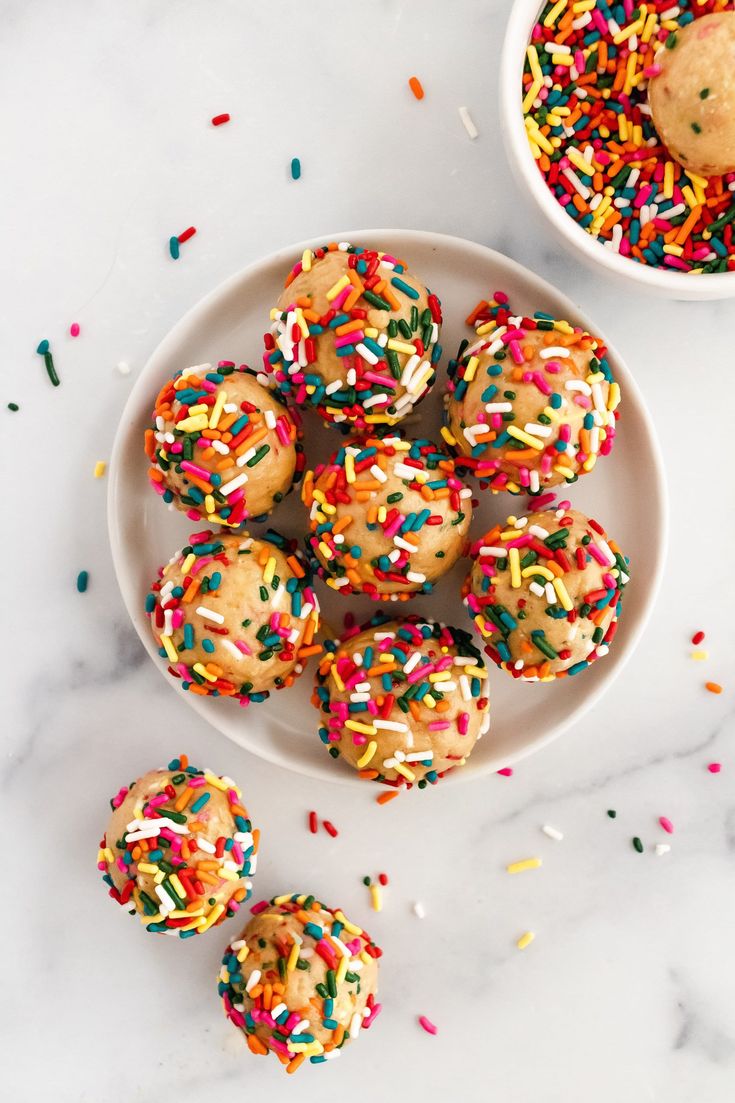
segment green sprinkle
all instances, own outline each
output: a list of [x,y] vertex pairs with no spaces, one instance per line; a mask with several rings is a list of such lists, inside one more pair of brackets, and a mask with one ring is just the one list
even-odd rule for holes
[[615,819],[617,814],[615,809],[608,809],[607,812],[608,817],[612,819]]
[[633,847],[638,853],[642,853],[644,849],[642,841],[639,837],[633,837],[632,842]]
[[81,570],[78,575],[76,583],[78,592],[83,594],[87,589],[89,576],[87,570]]
[[700,89],[699,95],[700,99],[704,100],[707,99],[710,93],[710,89],[707,87]]
[[20,408],[18,404],[14,402],[10,402],[6,405],[8,409],[13,412],[17,412]]
[[38,345],[37,352],[43,357],[47,373],[51,382],[55,386],[60,385],[60,380],[56,371],[52,355],[49,349],[49,342],[44,340]]
[[676,46],[677,40],[677,36],[675,32],[670,33],[665,41],[665,48],[671,50]]
[[702,130],[701,126],[696,122],[691,122],[691,128],[695,134],[701,134]]

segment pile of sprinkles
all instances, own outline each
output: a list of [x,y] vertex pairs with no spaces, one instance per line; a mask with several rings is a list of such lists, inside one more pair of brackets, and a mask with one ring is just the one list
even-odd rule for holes
[[349,921],[340,909],[330,909],[308,894],[286,894],[252,906],[253,917],[238,939],[229,944],[223,957],[218,986],[227,1018],[244,1033],[250,1051],[259,1055],[275,1054],[289,1074],[295,1072],[307,1058],[314,1065],[339,1057],[343,1046],[372,1025],[382,1006],[375,1001],[377,962],[383,953],[363,929]]
[[[137,912],[148,931],[186,938],[201,934],[236,913],[251,895],[250,877],[255,871],[259,832],[254,830],[237,786],[230,779],[190,765],[185,754],[169,762],[167,771],[156,771],[121,789],[110,802],[115,824],[117,810],[122,807],[131,814],[118,839],[110,837],[109,830],[99,846],[98,865],[109,888],[109,895],[132,913]],[[227,834],[218,834],[223,819],[231,825]]]
[[[309,656],[321,653],[322,647],[313,640],[319,623],[319,603],[311,584],[310,572],[292,543],[270,529],[257,540],[205,531],[191,534],[190,544],[174,555],[147,597],[145,609],[152,622],[155,637],[160,641],[159,655],[169,661],[169,674],[182,680],[183,689],[195,694],[234,697],[242,706],[268,698],[269,690],[255,686],[251,680],[239,682],[224,676],[223,667],[235,669],[240,660],[256,658],[264,665],[276,660],[278,673],[267,673],[266,680],[278,690],[292,685]],[[251,557],[260,571],[260,584],[256,592],[237,594],[243,612],[254,607],[258,614],[232,624],[217,608],[219,593],[226,572],[234,570],[243,556]],[[280,551],[291,573],[285,581],[277,572],[278,560],[272,549]],[[187,660],[187,653],[200,648],[207,654],[208,662]],[[278,612],[277,607],[284,594],[288,594],[289,610]]]
[[491,299],[480,301],[465,321],[475,329],[476,340],[462,342],[456,358],[449,362],[442,437],[458,458],[458,467],[470,470],[491,490],[536,495],[549,485],[573,482],[593,469],[599,457],[610,453],[615,437],[621,391],[611,371],[604,342],[579,327],[538,310],[531,318],[514,314],[506,292],[496,291]]
[[[310,532],[308,543],[317,573],[333,589],[345,595],[364,593],[376,600],[406,600],[415,592],[429,593],[434,582],[416,566],[416,557],[422,554],[423,535],[438,526],[447,534],[443,545],[434,554],[436,575],[456,561],[471,512],[471,492],[456,475],[454,461],[429,440],[403,440],[396,436],[364,438],[344,445],[327,462],[306,474],[301,497],[309,510]],[[364,547],[349,540],[352,525],[364,517],[367,532],[374,533],[383,550],[369,558]],[[457,539],[450,538],[452,529],[457,529]]]
[[[468,632],[412,617],[393,622],[380,613],[366,625],[345,634],[341,641],[325,641],[325,654],[318,669],[313,700],[323,719],[318,734],[334,759],[343,754],[354,765],[361,779],[398,787],[434,785],[454,767],[463,764],[475,741],[489,726],[487,671]],[[432,736],[450,737],[453,749],[445,752],[441,763],[436,762]],[[350,641],[363,640],[358,651]]]
[[522,108],[531,151],[548,187],[567,213],[589,234],[610,249],[641,264],[694,274],[735,271],[733,240],[735,173],[705,179],[682,167],[666,150],[653,127],[646,86],[658,73],[655,56],[659,48],[675,48],[677,31],[699,16],[731,9],[729,0],[651,0],[637,5],[633,0],[547,0],[533,29],[524,67]]
[[183,369],[166,382],[157,396],[153,412],[154,425],[145,433],[145,449],[151,463],[148,474],[151,485],[166,503],[175,502],[192,521],[204,516],[208,522],[236,528],[248,520],[263,520],[272,507],[284,498],[284,491],[276,489],[266,511],[253,516],[248,508],[249,480],[262,488],[258,478],[274,458],[273,445],[283,449],[296,449],[295,468],[287,489],[300,480],[304,467],[301,426],[296,417],[265,393],[264,408],[249,400],[239,400],[243,381],[252,380],[252,389],[259,390],[255,376],[247,366],[223,360],[214,368],[208,363]]
[[[438,341],[442,319],[441,306],[437,296],[424,291],[407,277],[407,265],[395,256],[333,241],[313,250],[307,248],[289,275],[277,307],[271,313],[271,329],[265,334],[264,381],[272,383],[287,401],[314,406],[328,422],[352,422],[360,429],[377,424],[396,424],[432,388],[442,351]],[[345,257],[344,272],[326,292],[327,310],[316,310],[310,291],[290,299],[289,288],[299,277],[317,273],[319,264],[337,252]],[[309,286],[309,280],[299,280],[299,286]],[[333,374],[336,361],[340,374]]]
[[180,245],[186,242],[195,235],[197,231],[194,226],[190,226],[179,234],[169,238],[169,251],[171,258],[175,260],[179,259],[180,253]]

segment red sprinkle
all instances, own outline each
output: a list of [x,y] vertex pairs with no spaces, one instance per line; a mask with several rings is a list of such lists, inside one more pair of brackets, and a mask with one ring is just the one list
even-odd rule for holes
[[674,831],[674,827],[671,821],[667,817],[661,816],[658,821],[663,830],[672,835]]
[[308,818],[309,827],[311,834],[316,834],[318,829],[318,820],[316,812],[310,810]]
[[379,883],[383,886],[388,885],[389,881],[387,875],[384,873],[380,873],[378,876]]
[[498,769],[497,774],[505,777],[509,777],[513,775],[513,768],[503,768],[499,770]]
[[231,117],[229,113],[223,113],[215,116],[211,119],[212,125],[216,127],[224,124],[230,121]]
[[428,1033],[435,1036],[438,1032],[438,1028],[424,1015],[418,1016],[418,1021],[422,1028]]
[[325,829],[331,837],[335,837],[338,835],[338,831],[335,827],[331,822],[327,820],[323,820],[323,825]]
[[699,630],[692,636],[691,640],[692,644],[697,645],[701,643],[705,639],[705,635],[704,631]]
[[177,239],[180,244],[184,243],[194,236],[197,232],[195,227],[191,226],[178,235]]
[[709,764],[707,768],[710,773],[716,774],[720,772],[722,768],[721,763],[717,762],[713,762]]

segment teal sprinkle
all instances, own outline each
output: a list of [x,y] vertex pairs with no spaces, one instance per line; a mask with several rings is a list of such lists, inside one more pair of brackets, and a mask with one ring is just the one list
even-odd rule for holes
[[83,570],[78,573],[76,585],[78,592],[83,593],[87,591],[89,576],[88,571]]
[[169,240],[169,249],[171,257],[175,260],[179,259],[180,253],[180,248],[178,239],[176,236],[172,236]]
[[297,180],[301,177],[301,163],[299,157],[294,157],[291,161],[291,173],[292,179]]

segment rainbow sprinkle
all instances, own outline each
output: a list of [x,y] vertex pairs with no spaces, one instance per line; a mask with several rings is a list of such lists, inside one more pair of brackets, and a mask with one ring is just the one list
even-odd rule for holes
[[735,173],[705,179],[685,169],[668,155],[652,124],[646,82],[656,75],[655,55],[659,48],[675,43],[676,31],[702,15],[731,9],[730,0],[651,0],[637,7],[633,0],[585,0],[584,4],[550,0],[543,7],[531,34],[523,75],[523,113],[531,151],[548,186],[562,207],[586,232],[612,250],[641,264],[694,274],[735,271],[733,240]]

